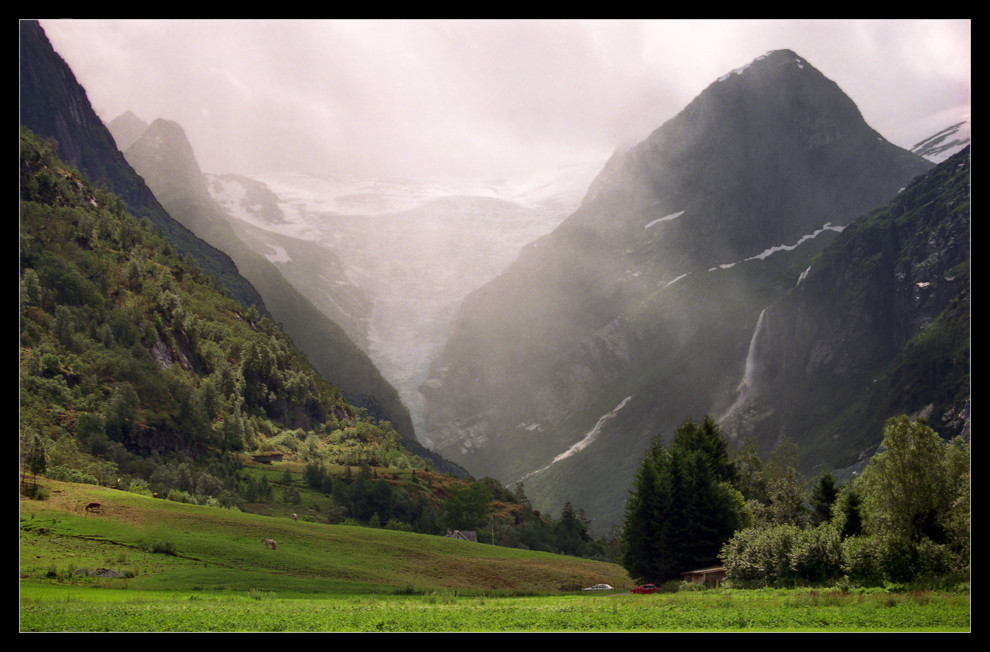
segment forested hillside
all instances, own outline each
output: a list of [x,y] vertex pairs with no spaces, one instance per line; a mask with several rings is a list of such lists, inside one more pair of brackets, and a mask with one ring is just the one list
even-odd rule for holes
[[[451,470],[460,470],[425,449],[415,440],[409,416],[393,387],[386,381],[368,357],[351,341],[338,324],[322,314],[286,282],[279,272],[261,256],[252,256],[238,239],[224,229],[227,221],[209,201],[198,166],[187,143],[172,141],[151,167],[135,171],[116,146],[113,136],[91,107],[86,91],[77,81],[67,64],[59,57],[36,21],[21,21],[20,117],[22,124],[43,138],[52,138],[57,144],[59,157],[85,174],[93,182],[121,196],[129,213],[146,219],[181,253],[193,261],[245,307],[254,305],[262,316],[269,315],[278,322],[324,377],[332,377],[351,404],[367,408],[376,418],[389,420],[416,452]],[[130,129],[140,128],[132,122]]]
[[[433,471],[431,463],[406,449],[393,425],[347,403],[336,385],[321,377],[273,321],[231,299],[220,287],[144,221],[129,215],[120,197],[89,185],[82,174],[56,159],[56,143],[21,129],[20,320],[20,445],[26,492],[32,492],[31,475],[42,473],[54,478],[147,492],[178,500],[272,513],[274,501],[281,500],[288,511],[316,505],[322,509],[310,518],[324,522],[349,522],[440,534],[447,528],[488,531],[488,541],[504,545],[603,558],[608,554],[605,541],[593,541],[581,512],[568,505],[558,520],[532,510],[520,486],[511,492],[492,480],[469,481]],[[252,466],[251,456],[279,453],[284,464],[276,476]],[[281,496],[274,496],[270,474],[282,484]]]
[[169,216],[144,182],[134,171],[114,145],[113,139],[90,105],[85,89],[78,83],[69,67],[53,50],[43,30],[37,21],[24,20],[20,22],[20,56],[19,117],[22,124],[41,136],[54,139],[58,144],[60,158],[84,173],[93,184],[104,187],[119,195],[132,214],[147,217],[151,224],[162,232],[178,251],[196,261],[200,268],[217,279],[230,294],[246,306],[256,305],[263,314],[267,312],[260,296],[253,286],[242,277],[231,259],[223,252],[207,244]]
[[426,466],[422,460],[400,449],[398,434],[388,422],[377,423],[344,401],[338,388],[319,376],[272,320],[232,300],[214,282],[162,237],[127,213],[120,197],[89,186],[79,173],[56,161],[54,141],[42,141],[24,129],[21,140],[21,402],[22,438],[40,438],[52,466],[69,466],[106,482],[119,475],[151,480],[163,466],[187,463],[212,477],[203,495],[237,494],[233,452],[302,449],[322,460],[334,460],[342,449],[335,441],[352,439],[362,444],[346,446],[355,463],[380,464],[401,457],[408,466]]

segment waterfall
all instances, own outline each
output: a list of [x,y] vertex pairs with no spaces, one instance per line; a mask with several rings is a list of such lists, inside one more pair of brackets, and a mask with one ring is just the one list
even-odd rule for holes
[[718,420],[719,424],[731,416],[750,398],[753,388],[754,375],[757,362],[757,349],[758,341],[765,327],[765,318],[766,308],[764,308],[759,315],[754,331],[751,338],[745,362],[743,376],[736,389],[737,395],[736,400]]

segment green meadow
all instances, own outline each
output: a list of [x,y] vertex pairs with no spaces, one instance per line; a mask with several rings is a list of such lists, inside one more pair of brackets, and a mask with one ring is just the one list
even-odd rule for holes
[[[50,494],[46,501],[20,500],[20,632],[819,632],[966,632],[970,630],[970,590],[812,589],[754,589],[665,590],[653,595],[630,594],[634,581],[616,564],[383,529],[321,524],[168,501],[91,485],[79,485],[42,479]],[[574,588],[608,582],[615,591],[583,592]],[[100,513],[84,512],[89,502],[100,502]],[[276,539],[276,550],[268,549],[260,539]]]

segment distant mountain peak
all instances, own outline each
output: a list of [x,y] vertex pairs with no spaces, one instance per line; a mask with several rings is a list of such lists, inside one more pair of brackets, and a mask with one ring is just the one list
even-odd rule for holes
[[[476,473],[510,481],[527,475],[527,492],[549,510],[564,486],[595,520],[621,516],[628,478],[613,479],[617,468],[630,468],[655,434],[674,431],[681,416],[723,413],[747,387],[746,363],[760,312],[791,287],[837,230],[893,198],[913,178],[931,169],[933,164],[887,141],[866,123],[854,101],[835,83],[791,50],[773,50],[717,80],[640,143],[614,153],[589,189],[581,206],[555,230],[526,249],[509,269],[464,300],[453,330],[421,390],[428,404],[425,432],[436,449]],[[570,455],[582,432],[596,433],[594,443]],[[776,332],[778,327],[767,317],[759,331]]]
[[[719,258],[729,255],[754,255],[766,245],[792,241],[830,222],[839,226],[877,204],[879,187],[892,197],[906,179],[931,167],[928,162],[888,142],[866,123],[854,101],[835,83],[790,49],[773,50],[712,83],[682,110],[651,133],[644,141],[622,152],[616,152],[587,191],[584,206],[623,200],[655,207],[657,217],[688,209],[698,236],[706,238],[706,250]],[[602,227],[616,228],[626,211],[619,212],[591,212],[589,220],[607,221]],[[731,198],[728,205],[719,205],[721,197]],[[685,243],[680,252],[693,249]],[[643,225],[629,224],[633,231]]]
[[120,151],[125,151],[135,142],[139,139],[149,126],[147,122],[141,119],[136,115],[132,111],[128,110],[109,123],[107,127],[114,139]]
[[[125,153],[129,161],[143,172],[143,176],[160,179],[171,179],[173,184],[183,183],[194,189],[202,197],[208,196],[207,186],[191,145],[182,126],[174,121],[158,118],[153,121],[139,138],[129,147]],[[155,193],[168,192],[165,188],[159,187]],[[152,169],[153,165],[155,172],[151,175]],[[135,165],[139,160],[141,164]]]
[[791,63],[795,64],[798,69],[803,69],[807,66],[810,66],[807,61],[788,48],[779,50],[772,50],[748,63],[727,73],[718,79],[717,82],[725,81],[734,75],[741,75],[751,68],[755,65],[785,65]]

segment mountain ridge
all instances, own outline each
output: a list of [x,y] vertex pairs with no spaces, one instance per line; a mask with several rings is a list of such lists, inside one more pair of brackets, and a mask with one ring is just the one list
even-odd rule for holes
[[[164,119],[155,119],[127,150],[124,157],[142,175],[170,213],[205,240],[229,253],[260,292],[273,314],[285,330],[304,351],[322,375],[334,378],[350,402],[366,409],[377,418],[391,421],[416,453],[428,458],[439,467],[463,475],[463,470],[430,452],[416,440],[409,414],[395,390],[341,326],[320,311],[287,280],[271,261],[256,253],[231,226],[223,210],[212,198],[207,177],[201,171],[192,148],[180,124]],[[333,258],[329,251],[323,256]]]
[[224,253],[196,237],[191,231],[168,215],[146,184],[133,170],[117,147],[112,135],[91,107],[85,90],[76,80],[70,68],[55,51],[39,23],[31,20],[21,20],[20,24],[20,122],[37,134],[55,139],[60,157],[86,174],[93,184],[102,184],[122,197],[134,215],[146,218],[166,235],[182,253],[191,256],[204,271],[217,277],[222,285],[245,306],[255,305],[262,314],[267,314],[267,309],[257,291],[241,276],[232,260]]
[[594,478],[586,492],[572,496],[598,522],[617,519],[635,458],[657,432],[670,434],[683,418],[722,413],[733,403],[754,327],[763,308],[795,282],[808,260],[858,216],[894,197],[911,179],[934,165],[886,141],[864,122],[853,101],[800,56],[777,50],[714,82],[679,113],[638,144],[615,153],[590,188],[580,207],[550,234],[525,247],[515,265],[464,300],[456,329],[422,390],[429,396],[429,435],[439,451],[473,470],[510,483],[543,466],[591,432],[597,421],[631,396],[582,455],[576,455],[525,482],[534,502],[554,509],[564,484],[581,485]]

